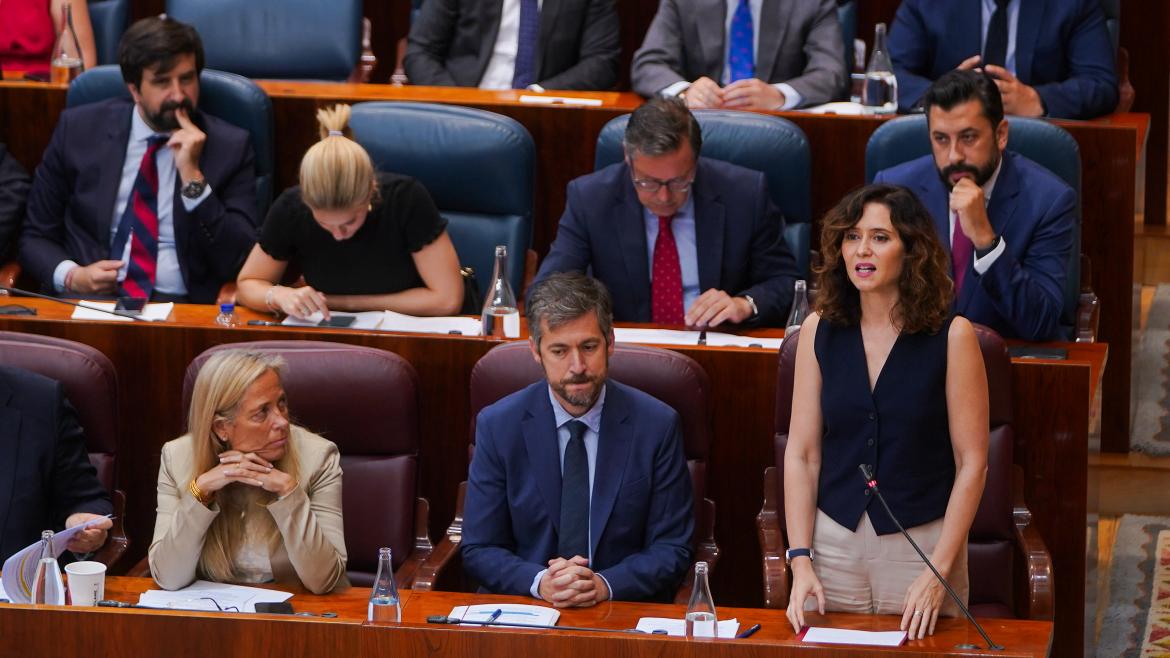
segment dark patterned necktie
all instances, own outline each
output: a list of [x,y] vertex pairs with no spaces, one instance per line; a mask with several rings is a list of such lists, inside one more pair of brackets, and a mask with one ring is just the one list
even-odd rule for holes
[[1006,57],[1008,46],[1008,4],[1010,0],[996,0],[996,8],[992,15],[989,25],[982,61],[984,65],[994,65],[1002,67],[1006,66]]
[[516,89],[524,89],[535,82],[536,73],[537,55],[540,27],[540,11],[538,0],[520,0],[519,35],[518,33],[517,50],[512,87]]
[[149,300],[156,281],[159,229],[159,223],[157,202],[159,183],[156,156],[159,149],[169,138],[165,135],[153,135],[147,139],[148,144],[117,229],[111,251],[111,260],[122,260],[128,239],[131,246],[126,276],[120,287],[119,295]]
[[562,480],[560,530],[558,545],[558,556],[568,559],[576,556],[589,557],[589,527],[590,505],[589,473],[587,453],[584,443],[586,425],[579,421],[573,420],[565,424],[571,436],[565,451],[562,472]]
[[652,323],[668,325],[684,325],[684,316],[680,261],[676,242],[671,229],[672,216],[659,216],[659,228],[653,251],[653,266],[651,286],[652,302]]
[[733,82],[754,77],[754,58],[753,53],[754,31],[752,17],[750,9],[749,0],[741,0],[733,14],[729,38],[728,62],[729,68],[729,82]]

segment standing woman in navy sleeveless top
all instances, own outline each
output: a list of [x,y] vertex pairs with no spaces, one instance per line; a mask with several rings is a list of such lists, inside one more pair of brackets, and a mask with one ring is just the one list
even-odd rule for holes
[[823,257],[816,313],[803,324],[797,353],[792,417],[784,464],[785,507],[793,582],[787,615],[798,633],[808,609],[902,615],[901,628],[916,640],[934,632],[937,616],[959,613],[943,588],[864,486],[857,465],[870,464],[894,513],[964,600],[967,594],[966,541],[985,484],[988,444],[988,400],[986,376],[977,337],[967,319],[949,315],[953,291],[947,256],[937,238],[929,213],[909,190],[891,185],[871,185],[848,195],[824,218],[821,241]]

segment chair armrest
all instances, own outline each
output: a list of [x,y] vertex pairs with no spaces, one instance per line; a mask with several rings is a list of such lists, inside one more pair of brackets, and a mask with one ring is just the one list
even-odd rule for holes
[[1053,617],[1054,599],[1051,557],[1039,532],[1032,523],[1032,515],[1023,498],[1023,470],[1017,464],[1014,468],[1014,499],[1013,512],[1016,547],[1022,559],[1017,562],[1018,582],[1026,576],[1028,585],[1026,591],[1022,588],[1016,589],[1016,614],[1022,618],[1051,621]]
[[222,285],[217,296],[216,303],[218,305],[225,303],[229,303],[236,304],[237,300],[237,285],[235,281],[231,281]]
[[764,500],[762,508],[756,518],[757,529],[762,558],[765,607],[776,609],[787,609],[791,580],[791,574],[785,559],[786,543],[785,534],[780,522],[781,510],[778,509],[778,499],[779,476],[776,466],[766,468],[764,475]]
[[122,559],[128,549],[130,543],[125,533],[123,522],[125,515],[125,493],[120,490],[114,490],[111,495],[113,508],[113,524],[108,533],[106,542],[91,558],[106,565],[108,573],[114,573],[118,562]]
[[430,555],[433,549],[433,545],[429,537],[428,525],[429,519],[429,501],[425,498],[420,497],[416,499],[415,512],[415,534],[413,547],[407,559],[398,569],[395,575],[397,581],[404,588],[413,588],[413,581],[419,568]]
[[[708,498],[704,498],[697,507],[696,530],[696,536],[693,542],[694,556],[691,572],[693,575],[693,562],[704,561],[708,564],[709,574],[713,574],[715,567],[720,555],[720,550],[714,539],[715,513],[715,502]],[[676,593],[674,603],[682,605],[688,605],[692,594],[694,578],[688,573]]]
[[431,591],[442,574],[449,564],[459,553],[462,532],[463,508],[467,485],[465,480],[459,484],[457,492],[455,516],[442,539],[431,549],[427,558],[419,567],[412,584],[412,589],[424,591]]
[[0,285],[7,287],[15,287],[16,281],[20,275],[22,270],[18,261],[13,260],[3,264],[0,268]]

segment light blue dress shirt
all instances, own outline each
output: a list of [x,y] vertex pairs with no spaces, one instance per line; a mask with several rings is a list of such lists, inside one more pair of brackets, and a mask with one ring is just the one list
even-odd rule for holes
[[[606,387],[603,383],[597,402],[583,415],[576,418],[563,407],[549,386],[549,399],[553,410],[559,450],[559,459],[563,473],[564,456],[570,439],[570,434],[566,423],[575,420],[585,423],[586,429],[583,438],[587,455],[589,491],[591,500],[593,490],[597,448],[606,393]],[[539,583],[548,569],[543,569],[536,575],[530,588],[531,595],[535,598],[540,598]],[[589,533],[590,554],[588,558],[592,563],[592,528],[590,522]],[[605,581],[608,589],[609,584]]]
[[[1020,0],[1010,0],[1007,6],[1008,16],[1008,37],[1004,68],[1016,76],[1016,46],[1018,30],[1018,21],[1020,6]],[[985,48],[991,19],[996,9],[996,0],[982,0],[981,15],[982,38],[981,42]]]
[[[671,231],[674,236],[678,253],[681,273],[683,297],[683,310],[685,314],[700,294],[694,205],[692,188],[684,204],[675,215],[671,223]],[[659,218],[643,206],[643,212],[647,244],[648,271],[653,279],[653,253],[658,234]]]
[[[159,178],[157,205],[159,224],[159,239],[155,291],[175,296],[185,296],[187,292],[179,263],[175,240],[173,201],[175,181],[177,173],[172,150],[164,144],[156,153],[156,162]],[[157,133],[145,123],[136,104],[132,113],[131,129],[110,227],[109,241],[112,246],[118,226],[126,207],[148,145],[147,139]],[[71,260],[65,260],[54,269],[53,280],[56,292],[65,292],[64,282],[66,274],[79,264]],[[193,200],[182,197],[183,204],[188,213],[193,211],[212,193],[209,184],[198,199]],[[119,259],[125,263],[116,276],[119,283],[125,280],[128,265],[131,242],[128,238],[123,255]]]

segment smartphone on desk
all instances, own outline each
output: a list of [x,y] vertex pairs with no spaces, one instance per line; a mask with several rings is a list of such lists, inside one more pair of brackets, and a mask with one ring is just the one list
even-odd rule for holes
[[356,318],[352,316],[332,316],[327,320],[321,320],[317,326],[322,327],[344,328],[349,327],[354,323]]
[[140,315],[143,311],[147,302],[147,298],[123,297],[118,297],[115,307],[115,311],[133,315]]
[[257,613],[278,614],[294,614],[293,606],[285,600],[284,602],[259,602],[255,604],[255,610]]

